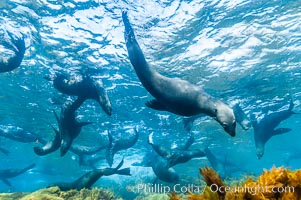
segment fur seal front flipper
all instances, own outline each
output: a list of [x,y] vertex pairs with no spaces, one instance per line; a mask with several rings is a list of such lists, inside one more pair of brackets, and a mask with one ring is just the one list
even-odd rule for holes
[[123,11],[122,16],[123,22],[125,27],[124,36],[129,58],[132,65],[133,66],[138,77],[144,87],[155,99],[147,102],[147,106],[157,110],[165,110],[177,115],[186,116],[191,116],[203,113],[217,120],[227,133],[235,137],[235,129],[236,125],[235,118],[233,111],[230,107],[221,101],[214,98],[208,94],[199,87],[184,80],[177,78],[172,78],[166,77],[153,70],[148,64],[138,43],[135,38],[134,31],[127,16],[127,12]]

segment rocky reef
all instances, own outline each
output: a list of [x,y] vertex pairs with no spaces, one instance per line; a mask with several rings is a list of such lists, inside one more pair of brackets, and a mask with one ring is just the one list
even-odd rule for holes
[[65,199],[72,200],[121,200],[123,199],[114,197],[113,193],[107,190],[105,190],[97,188],[87,189],[83,189],[79,191],[76,190],[62,191],[57,187],[49,187],[51,188],[47,188],[36,191],[32,193],[8,193],[0,194],[0,199],[3,200],[42,200],[40,199],[47,200],[67,200]]
[[238,184],[232,185],[228,185],[223,182],[217,172],[210,168],[206,167],[200,169],[200,173],[204,178],[206,184],[205,188],[203,192],[199,194],[194,194],[191,192],[184,198],[179,197],[178,195],[174,193],[170,194],[170,200],[180,200],[184,199],[193,200],[301,200],[301,170],[292,171],[286,168],[282,167],[277,168],[275,167],[269,170],[264,170],[262,174],[256,180],[252,180],[255,178],[247,178]]

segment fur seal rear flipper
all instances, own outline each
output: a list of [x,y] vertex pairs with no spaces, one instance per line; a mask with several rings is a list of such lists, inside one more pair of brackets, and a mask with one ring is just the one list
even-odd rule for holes
[[138,43],[135,38],[135,35],[127,15],[126,11],[122,11],[122,17],[125,28],[124,37],[130,61],[135,70],[138,77],[144,87],[155,99],[147,102],[145,106],[158,110],[164,110],[182,116],[191,116],[203,113],[212,117],[219,122],[226,132],[235,137],[235,125],[236,127],[235,117],[232,109],[227,105],[221,101],[214,98],[205,92],[199,87],[184,80],[177,78],[172,78],[166,77],[153,70],[148,64]]
[[251,115],[251,119],[252,125],[254,129],[254,137],[256,148],[256,153],[259,160],[262,156],[263,156],[265,143],[273,136],[289,132],[292,129],[286,128],[281,128],[275,129],[280,123],[281,122],[289,118],[292,114],[296,114],[296,113],[292,111],[294,105],[292,100],[290,100],[290,104],[288,109],[284,110],[276,111],[272,113],[264,115],[264,116],[258,123],[254,115]]
[[4,45],[7,47],[13,50],[15,54],[14,56],[9,58],[8,61],[1,61],[0,64],[0,73],[3,72],[8,72],[13,70],[20,66],[24,56],[26,48],[25,43],[23,36],[15,40],[11,33],[8,33],[8,34],[12,40],[12,43],[16,46],[13,48],[9,47],[8,45]]
[[123,159],[116,168],[112,168],[96,169],[88,172],[79,178],[75,181],[71,183],[63,183],[55,184],[63,191],[69,190],[73,189],[80,190],[84,188],[90,188],[97,180],[103,176],[109,176],[115,174],[123,175],[127,175],[130,176],[130,168],[128,168],[120,169],[123,164]]
[[35,167],[36,165],[37,164],[32,164],[22,169],[14,169],[0,170],[0,180],[2,180],[6,185],[11,186],[12,186],[8,180],[6,179],[12,178],[24,173],[29,170]]

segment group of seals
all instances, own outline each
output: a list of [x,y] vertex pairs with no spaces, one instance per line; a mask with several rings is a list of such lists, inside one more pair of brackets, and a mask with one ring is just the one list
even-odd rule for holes
[[177,78],[171,78],[163,76],[151,68],[147,62],[139,45],[135,38],[134,31],[127,16],[127,12],[123,10],[122,17],[125,28],[124,37],[130,61],[135,70],[138,77],[144,87],[155,99],[146,102],[146,106],[156,110],[167,111],[183,116],[191,116],[203,113],[212,117],[218,121],[227,133],[234,137],[236,124],[233,110],[227,105],[221,101],[214,98],[208,94],[199,87],[184,80]]
[[11,49],[14,53],[15,55],[11,57],[7,60],[3,60],[3,58],[0,62],[0,73],[4,72],[8,72],[13,70],[20,66],[24,56],[26,48],[25,43],[23,36],[16,39],[13,37],[11,33],[8,33],[9,37],[10,37],[12,42],[14,46],[10,45],[10,43],[8,42],[4,42],[3,44],[6,48]]

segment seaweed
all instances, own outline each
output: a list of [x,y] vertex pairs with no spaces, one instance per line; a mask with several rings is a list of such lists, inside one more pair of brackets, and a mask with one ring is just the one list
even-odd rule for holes
[[[289,200],[301,200],[301,170],[292,171],[286,168],[282,167],[277,168],[273,166],[270,170],[263,170],[263,172],[255,181],[250,177],[236,185],[226,185],[221,179],[217,172],[210,168],[206,167],[200,169],[200,173],[203,177],[206,183],[206,186],[202,194],[195,194],[191,193],[187,194],[187,199],[190,200]],[[182,199],[173,192],[170,196],[170,200],[180,200]],[[212,189],[212,185],[219,188],[220,190]]]

